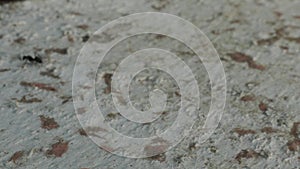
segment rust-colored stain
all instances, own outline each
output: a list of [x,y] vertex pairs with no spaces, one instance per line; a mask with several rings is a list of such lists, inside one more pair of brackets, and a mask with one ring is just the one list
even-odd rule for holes
[[235,128],[236,129],[232,129],[234,130],[232,131],[236,133],[240,136],[238,137],[250,134],[256,134],[256,131],[248,129]]
[[256,99],[254,95],[246,95],[242,97],[241,96],[240,100],[245,102],[254,101],[256,100],[254,99]]
[[228,54],[231,58],[233,60],[240,63],[247,63],[250,68],[257,69],[263,71],[261,70],[265,70],[265,67],[262,65],[255,62],[251,56],[250,58],[250,56],[240,52],[235,52],[233,53],[228,53]]
[[297,43],[300,43],[300,37],[285,37],[286,40]]
[[268,109],[268,107],[265,103],[261,102],[260,101],[259,108],[261,111],[267,111]]
[[48,54],[56,53],[64,55],[68,54],[68,49],[66,48],[48,48],[50,49],[45,49],[45,53]]
[[240,163],[241,163],[241,159],[244,158],[248,159],[251,158],[256,158],[260,156],[260,154],[253,150],[249,149],[250,150],[243,150],[236,155],[235,159]]
[[54,120],[54,118],[47,117],[42,115],[38,116],[40,117],[41,124],[41,128],[49,130],[54,129],[59,127],[58,123]]
[[279,132],[279,130],[277,129],[275,129],[271,127],[265,127],[261,129],[261,132],[263,132],[267,134],[269,134]]
[[77,25],[76,27],[83,30],[86,30],[90,27],[88,25],[84,24],[80,25]]
[[300,126],[300,122],[295,122],[292,127],[290,131],[290,134],[296,138],[298,138],[299,132],[298,130]]
[[274,43],[280,39],[278,36],[273,36],[275,37],[271,37],[266,39],[261,39],[256,42],[258,46],[259,45],[270,45]]
[[18,102],[23,103],[35,103],[42,102],[42,100],[37,98],[33,98],[27,99],[26,96],[23,96],[22,98],[18,100],[19,99],[14,99]]
[[58,142],[52,145],[52,149],[47,151],[47,153],[45,154],[50,155],[54,155],[56,157],[62,157],[63,154],[67,152],[68,148],[68,144],[69,144],[68,142],[64,142],[60,141],[61,142]]
[[289,150],[292,151],[297,151],[299,146],[300,146],[300,139],[296,139],[292,141],[289,141],[287,144]]
[[105,94],[109,94],[111,91],[111,80],[113,75],[110,73],[105,73],[103,76],[104,81],[107,86],[104,90],[104,92]]
[[44,83],[30,82],[21,81],[20,84],[21,86],[30,87],[34,87],[44,90],[48,91],[57,92],[57,89],[49,85]]
[[14,161],[12,162],[16,163],[16,161],[22,157],[23,157],[24,153],[24,151],[17,151],[19,152],[15,152],[9,160],[10,161]]

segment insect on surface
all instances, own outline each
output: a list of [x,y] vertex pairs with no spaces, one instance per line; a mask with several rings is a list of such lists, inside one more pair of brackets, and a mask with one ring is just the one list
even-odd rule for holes
[[22,57],[23,60],[28,61],[31,63],[35,63],[33,62],[38,63],[43,63],[41,58],[37,55],[36,54],[33,58],[31,55],[26,55]]

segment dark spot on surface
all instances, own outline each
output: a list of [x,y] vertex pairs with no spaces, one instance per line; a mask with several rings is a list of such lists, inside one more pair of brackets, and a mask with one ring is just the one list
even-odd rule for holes
[[1,0],[0,2],[0,6],[1,5],[8,3],[12,3],[24,1],[26,0]]
[[278,36],[273,36],[275,37],[271,37],[266,39],[261,39],[256,42],[258,46],[259,45],[270,45],[274,43],[280,39]]
[[53,87],[47,84],[41,83],[31,82],[27,82],[24,81],[20,82],[21,87],[22,86],[29,87],[35,87],[43,90],[55,92],[57,91],[56,88]]
[[54,120],[54,118],[47,117],[42,115],[38,116],[40,117],[41,124],[41,128],[49,130],[54,129],[59,127],[58,123]]
[[114,119],[118,116],[120,116],[120,113],[108,113],[107,116],[107,118],[112,119]]
[[20,44],[24,44],[26,41],[26,39],[22,37],[20,37],[16,39],[15,38],[14,43]]
[[165,161],[166,159],[166,155],[164,154],[158,154],[160,155],[151,156],[153,157],[149,157],[146,159],[158,161],[161,163]]
[[228,54],[231,58],[233,60],[240,63],[247,63],[250,68],[261,70],[265,70],[265,67],[262,65],[256,63],[253,59],[253,58],[243,53],[237,52],[233,53],[228,53]]
[[90,27],[88,25],[84,24],[80,25],[78,25],[75,27],[82,29],[82,30],[86,30]]
[[180,92],[176,91],[175,90],[175,95],[179,97],[181,97],[181,96]]
[[111,91],[111,80],[113,75],[110,73],[105,73],[103,76],[104,81],[107,86],[104,90],[104,92],[105,94],[109,94]]
[[287,50],[290,49],[286,46],[281,46],[279,47],[283,50]]
[[33,63],[33,62],[38,63],[43,63],[41,58],[38,56],[33,57],[29,55],[26,55],[22,57],[22,59],[30,62]]
[[160,34],[156,34],[155,37],[155,39],[159,39],[159,40],[167,37],[167,36]]
[[75,15],[78,16],[82,16],[83,14],[79,12],[74,11],[70,11],[69,14]]
[[88,135],[84,129],[82,128],[78,130],[78,133],[82,136],[88,136]]
[[212,153],[216,153],[217,152],[217,148],[214,146],[210,146],[210,150]]
[[23,157],[24,153],[24,151],[17,151],[19,152],[15,152],[9,160],[10,161],[14,161],[12,162],[16,163],[16,161],[22,157]]
[[255,101],[255,96],[253,95],[246,95],[242,97],[241,96],[240,100],[246,102],[251,101]]
[[191,151],[196,149],[196,144],[197,143],[193,142],[189,144],[188,149]]
[[64,55],[68,54],[68,49],[66,48],[48,48],[50,49],[45,49],[45,53],[48,54],[56,53]]
[[159,0],[155,1],[155,4],[152,4],[151,7],[156,10],[161,10],[165,8],[169,2],[168,0]]
[[49,150],[45,153],[48,155],[54,155],[56,157],[62,157],[62,156],[66,151],[67,153],[68,148],[68,144],[70,143],[67,142],[60,141],[52,145],[52,149]]
[[283,27],[284,28],[275,29],[275,35],[272,37],[265,39],[258,40],[256,43],[258,44],[256,45],[270,45],[276,42],[281,39],[284,35],[285,33],[285,28]]
[[173,161],[177,164],[183,163],[182,162],[183,155],[180,155],[178,156],[174,158],[173,157]]
[[68,102],[72,99],[72,96],[62,96],[60,97],[63,101],[62,102],[62,104],[64,104]]
[[268,110],[268,107],[265,103],[261,102],[260,101],[259,108],[260,110],[264,112]]
[[33,98],[27,99],[26,96],[24,96],[19,100],[17,100],[18,102],[23,103],[33,103],[42,102],[42,100],[37,98]]
[[260,154],[253,150],[249,149],[250,150],[243,150],[236,155],[235,159],[240,163],[241,163],[241,159],[244,158],[248,159],[251,158],[256,158],[260,156]]
[[3,68],[5,69],[0,69],[0,74],[2,72],[6,72],[12,70],[8,68]]
[[293,18],[298,19],[300,19],[300,16],[293,16]]
[[254,134],[257,133],[253,130],[247,129],[246,129],[237,128],[233,129],[233,132],[238,134],[240,136],[238,137],[250,134]]
[[72,35],[68,34],[67,37],[68,41],[72,43],[74,42],[74,37]]
[[241,23],[241,20],[235,19],[237,20],[233,20],[229,22],[232,24],[237,23]]
[[281,17],[283,14],[282,13],[278,11],[275,11],[273,12],[276,17]]
[[88,34],[82,37],[82,42],[87,42],[90,38],[90,36]]
[[297,43],[300,43],[300,37],[285,37],[286,40]]

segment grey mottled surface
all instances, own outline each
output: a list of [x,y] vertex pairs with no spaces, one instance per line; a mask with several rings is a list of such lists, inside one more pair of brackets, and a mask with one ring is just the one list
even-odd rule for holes
[[[98,169],[147,168],[230,168],[299,168],[300,156],[300,91],[300,55],[300,2],[289,0],[278,0],[270,1],[264,0],[242,1],[220,0],[203,1],[199,0],[183,1],[178,0],[172,1],[168,0],[102,1],[92,0],[88,1],[62,0],[29,0],[24,2],[6,3],[0,6],[0,142],[0,168],[50,168],[94,168]],[[72,74],[76,59],[87,35],[91,36],[93,32],[112,20],[125,15],[144,11],[151,11],[171,13],[188,20],[200,28],[213,43],[221,58],[227,78],[227,103],[223,117],[218,128],[209,140],[203,144],[197,144],[196,137],[199,133],[195,130],[175,148],[160,156],[144,159],[132,159],[115,156],[101,149],[80,131],[81,127],[74,111],[72,100]],[[169,50],[175,53],[191,67],[198,81],[201,99],[200,117],[195,126],[202,126],[210,101],[209,79],[204,67],[188,48],[172,39],[150,35],[134,37],[118,45],[109,53],[108,58],[99,69],[96,84],[100,84],[96,92],[101,106],[106,106],[106,118],[116,130],[128,135],[145,137],[158,130],[164,130],[176,117],[176,113],[167,113],[155,124],[141,126],[129,123],[117,114],[109,103],[109,95],[104,93],[106,86],[102,77],[104,73],[111,73],[121,59],[136,50],[148,47],[158,47]],[[175,112],[178,107],[178,88],[172,78],[162,72],[150,69],[138,75],[132,83],[132,99],[135,106],[141,109],[149,107],[147,92],[158,86],[169,95],[168,112]],[[39,54],[44,63],[39,63],[22,60],[23,55],[33,55],[33,53]],[[55,118],[56,123],[42,125],[43,117]],[[51,146],[59,142],[64,150],[61,155]]]

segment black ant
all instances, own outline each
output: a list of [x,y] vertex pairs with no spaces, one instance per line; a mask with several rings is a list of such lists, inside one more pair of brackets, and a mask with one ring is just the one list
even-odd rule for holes
[[43,63],[41,58],[37,56],[33,57],[29,55],[25,55],[25,57],[24,55],[22,59],[24,60],[28,60],[30,62]]

